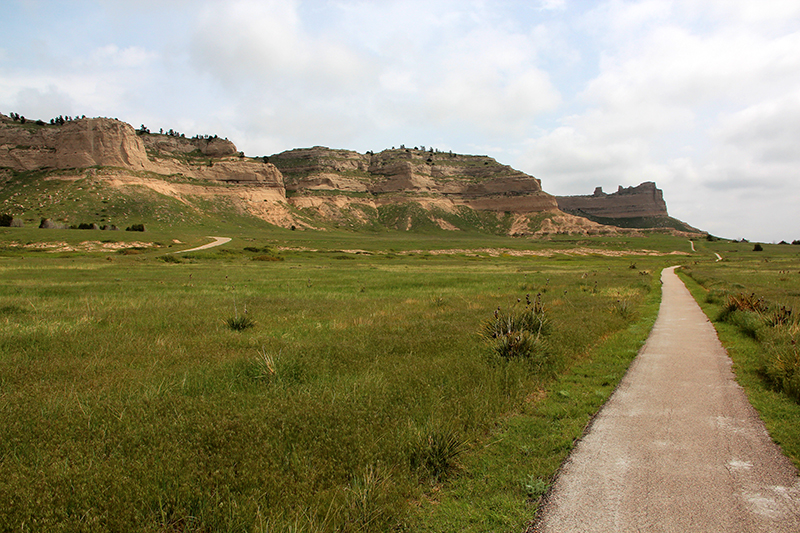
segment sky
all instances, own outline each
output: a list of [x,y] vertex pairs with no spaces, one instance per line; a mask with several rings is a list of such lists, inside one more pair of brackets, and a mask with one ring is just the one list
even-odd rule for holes
[[490,1],[408,0],[136,0],[74,1],[4,0],[0,5],[0,111],[46,120],[61,115],[118,118],[135,126],[227,137],[249,156],[270,155],[294,148],[323,146],[367,152],[405,145],[488,156],[541,179],[544,191],[557,195],[591,194],[598,185],[607,192],[653,180],[662,191],[672,216],[720,237],[765,242],[800,239],[800,2],[793,0]]

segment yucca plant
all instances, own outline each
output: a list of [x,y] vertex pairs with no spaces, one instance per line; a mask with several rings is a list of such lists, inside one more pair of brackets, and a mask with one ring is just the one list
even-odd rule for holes
[[541,293],[531,300],[529,295],[526,295],[524,308],[505,312],[500,308],[495,310],[493,318],[485,321],[481,334],[492,343],[494,351],[503,358],[522,357],[531,357],[541,353],[546,350],[543,337],[549,334],[551,329],[551,324],[546,314],[546,310],[541,298]]

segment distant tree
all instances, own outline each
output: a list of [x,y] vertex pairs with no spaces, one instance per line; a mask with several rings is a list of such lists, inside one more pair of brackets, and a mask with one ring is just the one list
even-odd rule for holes
[[45,122],[40,119],[37,119],[35,123],[40,126],[44,126],[45,124]]
[[9,214],[3,214],[1,215],[0,216],[0,227],[10,227],[13,221],[13,216]]
[[800,240],[793,240],[792,243],[794,245],[800,245]]
[[758,252],[763,251],[763,247],[758,243],[757,242],[754,246],[753,251],[754,251]]
[[19,120],[21,124],[25,124],[26,122],[26,118],[24,116],[20,116]]

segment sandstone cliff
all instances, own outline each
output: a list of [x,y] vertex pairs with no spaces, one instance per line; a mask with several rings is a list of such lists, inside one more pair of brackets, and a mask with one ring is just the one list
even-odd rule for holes
[[394,149],[364,154],[346,150],[332,150],[322,146],[308,149],[295,149],[275,155],[270,158],[283,175],[286,189],[298,196],[306,196],[316,191],[362,192],[373,195],[376,201],[398,196],[425,198],[436,197],[444,199],[455,205],[464,205],[479,210],[526,213],[558,210],[555,198],[543,191],[539,180],[485,156],[473,156],[413,149]]
[[149,164],[143,142],[138,138],[130,125],[113,119],[78,119],[59,126],[39,126],[32,122],[22,125],[12,124],[8,117],[2,116],[0,120],[0,166],[20,171],[46,169],[83,168],[93,166],[116,166],[139,170],[145,169]]
[[[434,228],[525,235],[567,232],[590,233],[617,232],[618,228],[597,223],[624,226],[620,221],[652,217],[668,219],[661,191],[651,182],[606,195],[599,187],[592,196],[555,197],[543,191],[540,180],[485,156],[462,155],[431,150],[402,148],[363,153],[319,147],[290,150],[265,158],[246,158],[231,141],[214,136],[187,138],[177,135],[151,134],[114,119],[79,119],[48,125],[40,121],[23,123],[0,114],[0,173],[11,184],[18,172],[43,171],[47,179],[82,180],[82,186],[98,189],[109,185],[128,194],[141,187],[196,211],[215,207],[215,201],[283,227],[329,228],[388,227],[405,230]],[[64,204],[55,194],[23,200],[19,190],[5,194],[0,183],[2,207],[13,214],[28,213],[28,217],[48,216],[58,206],[62,216],[75,210],[75,204]],[[677,227],[671,222],[650,227]]]
[[559,209],[572,214],[611,219],[626,218],[668,217],[667,207],[663,197],[663,192],[652,182],[644,182],[638,186],[625,188],[620,186],[617,192],[609,194],[603,192],[602,187],[597,187],[593,195],[579,196],[560,196],[556,197]]
[[0,166],[16,171],[74,169],[93,167],[117,167],[128,170],[153,172],[168,175],[178,174],[192,178],[267,187],[283,190],[283,179],[276,167],[261,160],[240,157],[233,142],[215,137],[186,139],[182,137],[163,135],[140,134],[128,124],[114,119],[100,118],[71,120],[61,125],[37,124],[33,122],[17,123],[4,115],[0,115]]

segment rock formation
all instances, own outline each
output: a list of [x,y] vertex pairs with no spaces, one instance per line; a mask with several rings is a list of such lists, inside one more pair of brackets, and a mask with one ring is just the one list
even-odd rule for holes
[[579,196],[557,196],[556,199],[560,210],[571,214],[608,219],[658,217],[668,217],[667,207],[663,197],[663,192],[652,182],[645,182],[637,186],[625,188],[620,186],[617,192],[609,194],[603,192],[601,187],[596,188],[593,195]]
[[478,210],[526,213],[558,210],[555,198],[543,191],[539,180],[485,156],[475,156],[411,149],[393,149],[375,153],[360,154],[352,151],[316,147],[309,149],[297,149],[274,155],[270,159],[282,173],[287,190],[301,196],[316,191],[360,192],[374,195],[377,200],[397,195],[445,198],[455,205],[465,205]]
[[[82,179],[128,191],[143,187],[198,210],[195,199],[228,204],[272,223],[288,227],[357,227],[361,225],[378,225],[404,229],[420,227],[527,235],[566,232],[601,233],[618,229],[605,229],[596,223],[624,225],[615,221],[654,217],[669,218],[661,191],[652,182],[606,194],[599,187],[592,196],[555,197],[544,192],[538,179],[487,157],[404,147],[366,154],[322,147],[290,150],[265,158],[246,158],[230,140],[213,137],[187,138],[177,135],[150,134],[145,128],[134,130],[130,125],[114,119],[99,118],[70,120],[48,125],[40,121],[22,123],[0,113],[0,176],[13,176],[19,172],[45,170],[49,178]],[[2,201],[15,212],[27,211],[16,193]],[[51,197],[32,200],[39,210],[56,202]],[[649,227],[679,227],[661,220]]]
[[50,125],[28,122],[24,125],[15,123],[8,116],[0,115],[0,166],[16,171],[51,169],[77,169],[98,166],[138,171],[142,170],[169,175],[179,174],[192,178],[275,188],[283,191],[283,179],[276,167],[263,161],[240,157],[233,142],[216,137],[187,139],[182,137],[137,132],[129,124],[113,119],[101,118],[72,120],[60,125]]
[[29,128],[10,124],[9,118],[3,116],[0,122],[0,166],[20,171],[30,170],[80,168],[95,166],[116,166],[138,170],[146,169],[148,161],[144,145],[130,125],[113,119],[78,119],[59,126],[38,126],[31,122]]

